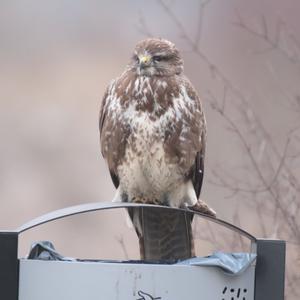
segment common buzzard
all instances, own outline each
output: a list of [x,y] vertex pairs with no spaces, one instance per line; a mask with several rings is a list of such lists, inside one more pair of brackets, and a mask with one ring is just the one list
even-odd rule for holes
[[174,44],[167,40],[155,38],[150,38],[141,41],[136,45],[130,62],[123,73],[110,83],[103,98],[100,114],[100,125],[101,151],[107,162],[112,179],[117,191],[114,201],[138,202],[167,205],[174,207],[190,207],[215,217],[215,212],[199,199],[204,173],[204,159],[206,139],[206,121],[200,100],[194,88],[188,79],[183,73],[183,59]]

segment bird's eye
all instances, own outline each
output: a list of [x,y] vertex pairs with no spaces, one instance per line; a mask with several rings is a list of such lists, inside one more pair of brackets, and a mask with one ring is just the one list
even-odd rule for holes
[[161,56],[153,56],[152,60],[153,58],[153,61],[157,61],[157,62],[162,60],[164,58]]
[[134,62],[139,62],[139,59],[137,55],[133,55],[132,59],[133,59]]

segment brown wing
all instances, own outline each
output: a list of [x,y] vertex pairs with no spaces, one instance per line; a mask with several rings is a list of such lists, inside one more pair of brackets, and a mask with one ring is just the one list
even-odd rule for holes
[[103,156],[106,160],[108,164],[109,169],[112,180],[117,189],[119,185],[119,180],[117,172],[117,168],[120,162],[124,156],[126,147],[127,139],[130,133],[130,129],[129,125],[125,124],[120,117],[115,118],[117,114],[114,108],[110,106],[110,101],[116,96],[114,93],[114,88],[115,82],[112,82],[104,94],[101,106],[100,112],[99,125],[100,133],[101,151]]
[[190,131],[190,139],[192,142],[191,146],[198,150],[195,156],[194,163],[191,168],[188,176],[192,181],[195,191],[197,198],[199,199],[203,182],[204,172],[204,163],[206,143],[206,122],[200,99],[196,91],[193,86],[187,78],[185,78],[185,82],[184,84],[186,88],[188,97],[195,102],[195,110],[192,115],[193,115],[190,121],[191,130]]
[[[200,150],[202,151],[197,152],[194,165],[192,167],[189,176],[189,178],[191,178],[196,194],[197,198],[199,199],[202,187],[204,175],[204,166],[205,150],[205,146]],[[205,144],[205,136],[203,133],[202,142],[203,140],[203,144]]]
[[[102,100],[100,111],[99,122],[100,140],[102,140],[103,134],[105,134],[105,132],[103,132],[104,124],[106,118],[108,113],[107,110],[107,100],[109,93],[109,86],[106,90]],[[115,187],[118,188],[119,184],[119,179],[117,175],[110,169],[109,169],[112,180]],[[103,143],[101,142],[101,151],[104,158],[105,158],[105,154],[102,147]]]

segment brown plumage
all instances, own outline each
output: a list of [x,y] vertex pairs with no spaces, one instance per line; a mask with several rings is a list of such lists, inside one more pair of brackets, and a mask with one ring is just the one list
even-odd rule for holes
[[[113,81],[108,87],[103,98],[100,115],[100,124],[101,150],[103,155],[107,162],[113,182],[117,189],[117,193],[114,201],[122,201],[154,203],[176,207],[192,207],[211,215],[216,214],[204,202],[199,199],[203,179],[206,136],[206,123],[200,100],[190,81],[183,74],[183,61],[177,48],[169,41],[151,38],[139,42],[136,46],[131,61],[122,75]],[[143,229],[141,215],[138,210],[129,211],[141,241],[146,248],[147,239],[144,233],[154,231]],[[166,226],[156,226],[157,220],[152,224],[162,232]],[[174,254],[166,255],[160,254],[164,257],[174,258]],[[148,258],[156,256],[149,253]],[[174,234],[181,230],[179,226]],[[145,249],[142,254],[148,253]],[[165,233],[171,237],[170,232]],[[190,228],[190,220],[187,226]]]

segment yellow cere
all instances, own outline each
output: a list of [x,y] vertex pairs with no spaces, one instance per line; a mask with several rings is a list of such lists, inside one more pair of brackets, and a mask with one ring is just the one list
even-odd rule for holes
[[150,61],[151,57],[148,55],[144,55],[146,56],[141,56],[140,58],[140,62],[143,63],[148,63]]

